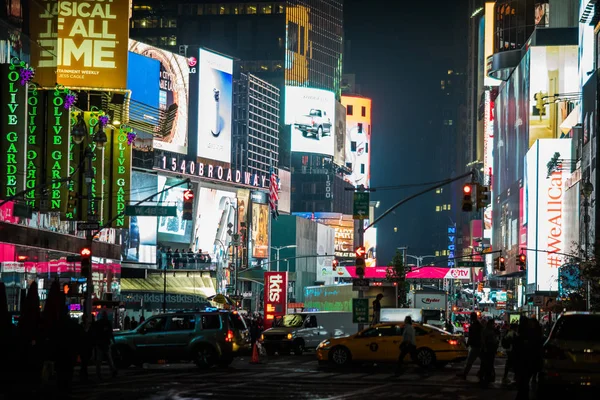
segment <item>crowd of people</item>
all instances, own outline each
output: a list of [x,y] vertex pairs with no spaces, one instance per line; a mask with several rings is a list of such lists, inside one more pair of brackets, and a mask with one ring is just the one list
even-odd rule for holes
[[187,251],[184,249],[173,249],[170,247],[164,247],[158,247],[157,254],[158,265],[159,269],[178,269],[195,268],[200,264],[210,264],[212,260],[209,254],[203,253],[200,248],[196,253],[190,247]]

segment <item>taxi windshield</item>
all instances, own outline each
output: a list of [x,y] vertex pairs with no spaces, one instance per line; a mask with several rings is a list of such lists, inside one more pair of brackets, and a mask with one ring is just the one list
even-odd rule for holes
[[304,317],[302,315],[294,314],[290,314],[288,315],[284,315],[281,322],[280,326],[285,327],[300,327],[302,326],[304,321]]

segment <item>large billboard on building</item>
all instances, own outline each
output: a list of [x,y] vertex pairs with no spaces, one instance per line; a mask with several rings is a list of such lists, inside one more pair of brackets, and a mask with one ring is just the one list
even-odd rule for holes
[[171,130],[154,135],[153,144],[154,148],[183,154],[187,154],[187,142],[189,93],[189,66],[186,58],[164,50],[133,40],[129,40],[129,49],[131,53],[128,66],[127,88],[131,91],[131,100],[146,106],[132,107],[133,110],[143,110],[143,112],[132,112],[130,118],[143,120],[137,122],[147,123],[156,128],[165,122],[161,120],[160,111],[164,117],[174,111],[175,114]]
[[279,168],[277,174],[280,180],[280,185],[278,205],[278,213],[289,214],[291,211],[291,175],[290,171]]
[[346,109],[340,102],[336,102],[335,125],[334,148],[334,155],[333,159],[335,164],[345,166],[346,148]]
[[273,321],[276,316],[284,316],[287,312],[288,288],[288,272],[264,272],[264,306],[265,322],[266,326],[270,327]]
[[130,1],[87,0],[81,1],[38,1],[30,0],[30,36],[38,44],[31,47],[31,64],[36,70],[36,80],[42,87],[54,87],[56,84],[71,88],[125,89],[127,81],[127,69],[122,66],[127,65],[128,48]]
[[345,180],[356,186],[363,185],[369,188],[370,182],[371,122],[371,99],[355,96],[342,96],[342,103],[346,109],[346,146],[345,151],[346,157],[345,162],[352,172],[350,175],[345,176]]
[[285,86],[285,124],[291,131],[291,151],[300,152],[334,155],[335,119],[335,97],[333,92],[319,89]]
[[331,255],[332,257],[321,257],[317,258],[317,270],[318,270],[326,266],[331,266],[332,264],[333,257],[335,246],[335,230],[333,227],[327,226],[323,224],[317,224],[317,255]]
[[[185,186],[179,186],[164,192],[157,196],[157,199],[160,204],[176,207],[177,216],[164,216],[158,217],[158,242],[171,242],[190,243],[190,238],[192,230],[193,221],[183,220],[183,203],[184,191],[188,188]],[[181,179],[169,176],[158,175],[158,192],[162,191],[167,188],[181,182]]]
[[529,147],[529,138],[528,133],[530,100],[529,89],[529,52],[527,52],[507,82],[500,86],[494,109],[493,174],[494,174],[492,200],[493,207],[492,222],[492,249],[497,250],[503,250],[506,258],[507,273],[518,271],[515,259],[519,253],[521,241],[520,236],[521,226],[525,223],[520,217],[521,199],[520,190],[523,185],[525,155]]
[[355,257],[354,246],[354,221],[351,215],[347,215],[339,213],[319,212],[314,213],[308,212],[292,213],[303,218],[314,220],[317,222],[334,228],[335,235],[334,239],[335,251],[334,253],[336,257]]
[[563,167],[559,165],[555,168],[548,169],[548,163],[558,152],[559,158],[564,158],[570,153],[572,140],[568,138],[562,139],[541,139],[535,142],[527,154],[526,159],[527,247],[540,251],[528,250],[527,259],[527,284],[535,284],[535,291],[558,291],[559,268],[564,264],[565,258],[561,253],[570,253],[569,248],[570,244],[565,242],[563,220],[563,214],[565,202],[565,193],[564,184],[567,177],[567,171],[563,171]]
[[197,122],[197,156],[204,158],[227,163],[231,163],[232,109],[233,99],[232,84],[233,60],[229,58],[204,49],[200,49],[198,63],[199,74],[197,91],[198,95]]
[[268,228],[269,226],[269,205],[253,202],[251,210],[252,215],[250,244],[252,248],[252,257],[260,259],[264,259],[268,258],[269,236]]

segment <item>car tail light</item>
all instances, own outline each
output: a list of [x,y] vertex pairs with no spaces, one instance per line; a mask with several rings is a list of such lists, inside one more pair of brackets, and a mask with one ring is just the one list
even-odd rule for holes
[[226,337],[226,341],[228,342],[232,342],[234,338],[234,332],[232,330],[228,330]]
[[449,344],[453,346],[457,346],[459,343],[460,342],[456,339],[448,339],[447,341]]

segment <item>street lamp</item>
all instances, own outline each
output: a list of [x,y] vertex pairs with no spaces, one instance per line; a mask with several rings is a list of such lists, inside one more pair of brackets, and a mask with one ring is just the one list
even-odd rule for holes
[[[589,245],[589,224],[590,220],[589,211],[590,202],[589,201],[591,196],[594,191],[594,185],[589,181],[589,177],[587,177],[581,188],[581,194],[584,198],[584,242],[585,260],[587,263],[589,255],[588,251]],[[589,280],[587,281],[586,288],[587,308],[590,309],[591,293],[590,294],[591,286]]]
[[271,248],[275,250],[277,253],[277,259],[276,257],[277,263],[277,272],[280,272],[280,256],[279,258],[280,252],[281,250],[289,248],[295,248],[298,246],[296,245],[285,245],[287,246],[282,246],[276,247],[278,246],[272,246]]
[[438,257],[433,255],[417,256],[406,254],[406,257],[410,257],[416,259],[417,261],[417,268],[420,268],[424,259],[429,257],[430,258],[434,258]]

